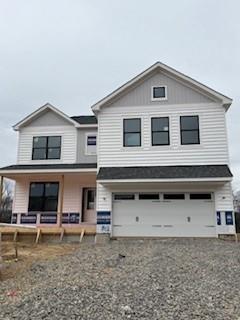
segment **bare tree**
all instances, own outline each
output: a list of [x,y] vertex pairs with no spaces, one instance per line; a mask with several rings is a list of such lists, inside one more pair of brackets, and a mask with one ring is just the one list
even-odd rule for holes
[[2,194],[2,200],[0,206],[0,222],[10,222],[11,220],[12,205],[13,199],[13,186],[11,182],[9,180],[5,179],[4,179],[3,183]]

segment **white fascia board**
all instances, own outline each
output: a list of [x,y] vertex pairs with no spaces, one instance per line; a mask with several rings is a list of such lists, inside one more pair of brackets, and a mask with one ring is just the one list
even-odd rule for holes
[[232,177],[227,177],[225,178],[194,178],[196,179],[190,178],[192,179],[188,178],[181,179],[183,178],[177,179],[122,179],[102,180],[98,180],[96,181],[102,184],[106,184],[123,183],[164,183],[187,182],[227,182],[232,181]]
[[100,111],[101,106],[103,105],[123,92],[147,75],[153,71],[159,68],[164,71],[164,70],[173,75],[187,82],[208,93],[212,96],[215,97],[221,101],[224,106],[228,109],[232,102],[232,99],[216,91],[186,75],[160,62],[158,62],[153,65],[141,73],[124,84],[115,90],[104,98],[99,101],[91,107],[93,111],[93,112],[97,113],[96,112]]
[[76,121],[72,119],[64,113],[55,107],[50,104],[51,103],[46,103],[46,104],[36,110],[19,122],[15,125],[13,127],[14,130],[17,131],[19,130],[21,126],[28,122],[33,118],[47,109],[48,109],[54,112],[66,120],[71,123],[76,127],[80,127],[80,126]]
[[32,169],[20,170],[0,170],[0,176],[4,176],[8,175],[8,176],[12,175],[31,174],[38,174],[61,173],[93,173],[97,172],[97,168],[79,168],[77,169],[38,169],[30,170]]

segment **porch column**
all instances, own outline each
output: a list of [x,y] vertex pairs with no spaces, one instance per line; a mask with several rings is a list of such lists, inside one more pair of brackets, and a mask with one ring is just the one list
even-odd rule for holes
[[63,208],[63,204],[64,188],[64,175],[62,175],[61,178],[60,186],[59,203],[58,221],[58,226],[61,227],[62,227],[62,220]]
[[2,176],[0,176],[0,214],[1,212],[2,207],[3,195],[3,181],[4,177]]

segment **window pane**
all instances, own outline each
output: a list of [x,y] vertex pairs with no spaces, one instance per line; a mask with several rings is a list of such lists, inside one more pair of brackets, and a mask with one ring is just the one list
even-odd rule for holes
[[204,194],[200,194],[201,193],[197,194],[190,194],[190,199],[193,200],[211,200],[212,196],[211,198],[211,193]]
[[199,129],[199,125],[198,116],[182,116],[181,119],[181,129],[184,130],[195,130],[193,129],[197,130]]
[[168,117],[164,117],[162,118],[152,118],[152,131],[168,131],[169,129],[169,119]]
[[61,147],[61,137],[59,136],[53,136],[51,137],[52,136],[48,137],[48,147]]
[[154,87],[153,90],[153,97],[156,98],[164,98],[165,96],[165,87]]
[[58,192],[59,184],[57,183],[46,183],[45,186],[45,196],[56,196],[56,197],[58,196]]
[[140,146],[140,134],[138,133],[126,133],[124,136],[124,146]]
[[140,132],[141,130],[141,120],[139,119],[124,119],[124,132]]
[[95,191],[93,190],[88,190],[87,195],[87,209],[94,209],[95,195]]
[[159,194],[139,194],[139,200],[159,200]]
[[46,149],[33,149],[33,160],[39,160],[46,159]]
[[34,137],[33,140],[33,147],[36,148],[45,148],[47,144],[47,137]]
[[115,194],[114,197],[115,200],[134,200],[135,198],[135,194]]
[[30,197],[29,200],[29,210],[27,211],[42,211],[43,202],[43,198],[39,197]]
[[185,198],[185,194],[164,194],[164,200],[184,200]]
[[153,132],[152,135],[152,144],[155,145],[168,145],[169,143],[169,137],[168,132]]
[[42,197],[44,194],[44,184],[42,183],[31,183],[30,186],[30,195],[31,197],[35,197],[37,196]]
[[87,139],[87,145],[96,145],[96,136],[88,136]]
[[56,198],[45,198],[44,206],[43,211],[52,211],[56,212],[57,210],[57,208],[58,202]]
[[49,148],[48,151],[48,159],[60,159],[60,148]]
[[199,132],[197,131],[182,131],[181,136],[181,140],[182,144],[199,144]]

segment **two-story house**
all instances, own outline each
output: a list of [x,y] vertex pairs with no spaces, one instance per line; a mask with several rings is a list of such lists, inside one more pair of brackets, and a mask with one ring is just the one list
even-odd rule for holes
[[162,236],[205,237],[216,237],[220,234],[235,234],[231,183],[232,175],[230,171],[226,123],[226,113],[232,102],[230,98],[161,63],[158,62],[92,106],[95,116],[80,116],[70,117],[48,103],[14,126],[15,130],[19,132],[18,155],[17,164],[0,169],[0,175],[15,180],[15,190],[12,223],[16,223],[72,227],[72,225],[96,225],[97,233],[108,233],[113,237],[127,236],[154,237]]

